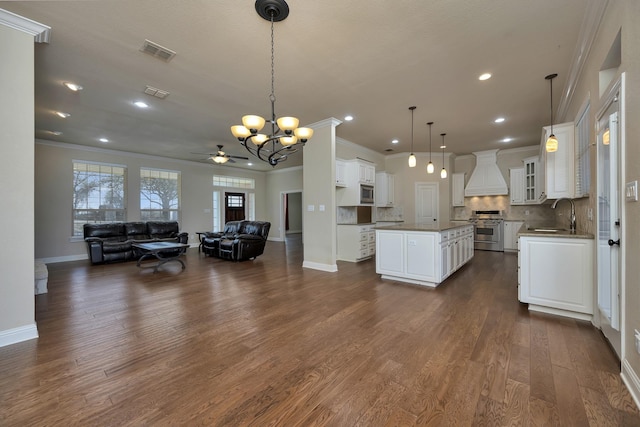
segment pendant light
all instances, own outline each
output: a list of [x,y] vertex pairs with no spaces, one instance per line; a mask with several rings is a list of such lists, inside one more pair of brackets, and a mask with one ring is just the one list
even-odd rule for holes
[[432,126],[434,122],[428,122],[427,124],[429,127],[429,161],[427,165],[427,173],[430,174],[434,173],[434,166],[431,160],[432,151],[431,148],[432,147],[431,143],[432,139],[431,138],[431,134]]
[[446,148],[446,146],[444,140],[446,133],[443,133],[441,134],[442,138],[442,145],[441,145],[443,160],[443,166],[441,172],[441,178],[443,179],[447,178],[447,172],[445,167],[445,163],[444,148]]
[[553,96],[552,81],[558,74],[550,74],[545,77],[545,79],[549,80],[550,84],[550,92],[551,106],[550,110],[551,122],[551,133],[548,138],[546,142],[546,152],[553,152],[557,151],[558,147],[558,141],[556,137],[553,132]]
[[412,168],[416,166],[416,157],[413,152],[413,146],[414,118],[414,110],[418,107],[414,106],[412,106],[408,108],[411,110],[411,153],[408,160],[408,166]]

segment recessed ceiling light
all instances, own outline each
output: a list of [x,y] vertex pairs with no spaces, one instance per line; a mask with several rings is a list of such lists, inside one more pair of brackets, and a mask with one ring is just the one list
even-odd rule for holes
[[477,78],[482,81],[490,79],[492,75],[489,73],[484,73]]
[[501,123],[505,121],[505,118],[503,117],[499,117],[495,119],[494,122],[497,123]]
[[75,91],[79,91],[83,89],[83,87],[74,83],[68,82],[64,82],[63,84],[69,89],[75,92]]
[[249,166],[252,166],[254,164],[250,162],[246,164]]
[[394,139],[390,142],[392,142],[392,144],[398,144],[399,142],[399,140],[398,139]]
[[142,101],[136,101],[135,100],[134,105],[140,108],[148,108],[149,106],[149,105]]
[[353,116],[349,115],[345,116],[344,120],[347,121],[351,121],[353,120]]
[[509,137],[507,137],[505,138],[501,141],[506,143],[508,142],[511,142],[513,139]]
[[99,138],[99,141],[103,143],[108,143],[109,141],[109,139],[105,138]]
[[71,114],[69,113],[58,111],[56,111],[55,114],[62,118],[67,118],[71,116]]

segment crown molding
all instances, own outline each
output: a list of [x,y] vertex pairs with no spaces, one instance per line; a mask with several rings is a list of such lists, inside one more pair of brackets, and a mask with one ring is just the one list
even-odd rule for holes
[[0,9],[0,24],[26,33],[33,36],[36,43],[49,43],[51,34],[51,27],[45,25],[2,9]]
[[566,114],[575,92],[577,84],[594,42],[609,2],[609,0],[589,0],[578,38],[578,42],[575,49],[571,63],[572,64],[569,75],[558,109],[556,117],[565,119]]

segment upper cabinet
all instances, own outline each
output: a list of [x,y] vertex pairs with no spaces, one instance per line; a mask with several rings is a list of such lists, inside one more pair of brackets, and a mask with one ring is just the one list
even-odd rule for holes
[[525,190],[524,175],[524,167],[520,167],[516,168],[510,168],[510,205],[523,205],[525,200],[524,195]]
[[357,172],[358,182],[362,184],[375,184],[375,164],[364,161],[357,158],[354,162],[357,166]]
[[465,207],[464,201],[465,181],[465,173],[452,173],[452,206],[457,207]]
[[538,204],[544,202],[546,196],[542,193],[543,183],[543,175],[540,170],[539,156],[534,156],[523,159],[524,169],[524,204]]
[[377,207],[393,207],[395,204],[395,179],[394,175],[384,172],[375,173],[375,199]]
[[346,187],[347,183],[347,166],[345,161],[340,159],[336,159],[336,180],[335,185],[338,187]]
[[573,198],[575,194],[574,155],[574,123],[570,122],[553,126],[553,131],[558,141],[558,150],[555,152],[547,152],[545,148],[546,140],[552,131],[549,126],[543,128],[541,146],[541,161],[544,165],[545,175],[544,191],[548,199],[569,198]]

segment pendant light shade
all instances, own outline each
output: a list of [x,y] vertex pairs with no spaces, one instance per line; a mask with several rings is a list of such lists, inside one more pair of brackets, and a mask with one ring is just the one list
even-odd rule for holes
[[442,146],[441,144],[442,153],[443,165],[440,176],[443,179],[447,178],[447,172],[445,166],[445,161],[444,150],[446,147],[444,140],[446,133],[443,133],[441,134],[442,138]]
[[418,107],[414,106],[412,106],[408,108],[411,110],[411,153],[408,160],[408,164],[410,168],[412,168],[416,166],[416,157],[413,152],[413,148],[414,118],[414,110]]
[[434,122],[428,122],[427,124],[429,127],[429,161],[427,165],[427,173],[430,174],[434,173],[434,166],[431,159],[432,151],[431,147],[432,137],[431,139],[432,133],[431,135],[432,126]]
[[550,105],[551,127],[551,132],[546,142],[545,147],[547,152],[553,152],[557,151],[558,147],[558,141],[556,137],[553,132],[553,96],[552,81],[558,74],[550,74],[545,77],[545,79],[549,80],[550,84]]

